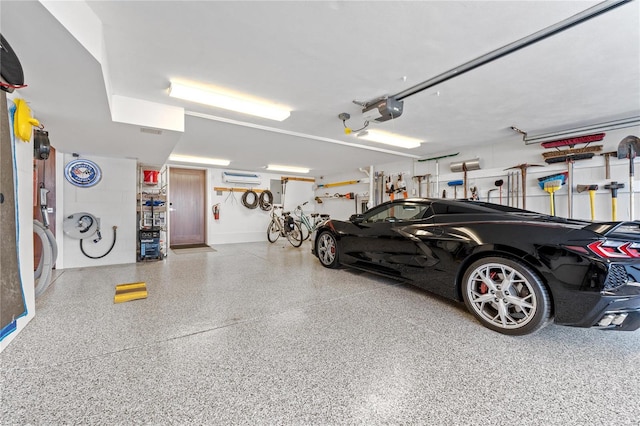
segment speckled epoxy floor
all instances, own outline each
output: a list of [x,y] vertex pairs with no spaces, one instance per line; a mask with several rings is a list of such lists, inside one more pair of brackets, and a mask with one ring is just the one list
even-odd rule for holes
[[[354,271],[325,269],[310,255],[308,242],[298,250],[281,241],[216,246],[216,252],[174,255],[162,262],[62,271],[37,304],[37,316],[0,356],[0,424],[286,424],[557,425],[640,425],[640,332],[624,333],[550,326],[529,337],[506,337],[481,327],[463,307],[393,281]],[[113,304],[114,285],[145,280],[149,293],[148,299]]]

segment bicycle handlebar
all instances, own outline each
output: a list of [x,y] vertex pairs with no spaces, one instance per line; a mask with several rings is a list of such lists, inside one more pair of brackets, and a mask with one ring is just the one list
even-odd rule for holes
[[298,205],[295,209],[295,211],[299,210],[302,211],[302,206],[307,205],[308,203],[308,201],[305,201],[302,205]]

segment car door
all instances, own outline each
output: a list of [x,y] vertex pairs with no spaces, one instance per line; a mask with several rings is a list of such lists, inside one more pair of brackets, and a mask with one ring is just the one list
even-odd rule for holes
[[416,258],[420,253],[416,243],[403,229],[415,223],[419,223],[429,207],[429,203],[422,203],[406,201],[401,201],[395,203],[382,205],[367,212],[352,222],[349,232],[341,237],[343,259],[360,266],[395,275],[402,275],[404,268],[408,265],[416,264]]
[[446,205],[441,207],[438,202],[433,202],[431,212],[432,216],[425,218],[422,224],[408,231],[421,241],[420,246],[428,259],[422,271],[415,269],[408,271],[407,277],[416,285],[449,298],[457,298],[456,279],[461,260],[467,257],[477,238],[472,229],[464,225],[464,215],[468,220],[468,210],[462,207]]

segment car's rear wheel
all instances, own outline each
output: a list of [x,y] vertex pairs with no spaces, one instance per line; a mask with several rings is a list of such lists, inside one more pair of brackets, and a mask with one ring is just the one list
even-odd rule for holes
[[338,259],[338,252],[337,241],[334,235],[327,231],[323,231],[317,238],[316,251],[318,257],[322,265],[328,268],[336,268],[339,266]]
[[467,268],[462,281],[462,293],[465,304],[471,313],[485,326],[495,331],[509,335],[524,335],[534,332],[546,325],[550,318],[551,312],[551,304],[548,291],[537,273],[523,263],[503,257],[486,257],[476,261]]

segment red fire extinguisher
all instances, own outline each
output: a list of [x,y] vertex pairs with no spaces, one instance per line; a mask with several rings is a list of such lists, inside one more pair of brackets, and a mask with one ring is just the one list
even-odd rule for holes
[[215,220],[219,220],[220,214],[220,204],[215,204],[213,207],[213,212],[214,218]]

